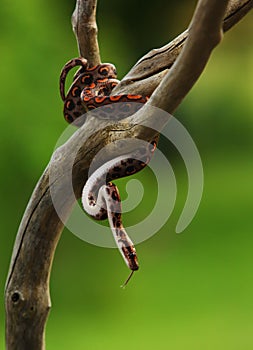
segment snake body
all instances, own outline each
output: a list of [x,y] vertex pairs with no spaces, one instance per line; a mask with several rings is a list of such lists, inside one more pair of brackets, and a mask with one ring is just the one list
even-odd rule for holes
[[[65,118],[68,123],[71,123],[88,111],[104,105],[108,105],[119,102],[135,102],[144,103],[149,99],[146,96],[129,94],[109,96],[111,94],[112,90],[119,82],[116,78],[117,76],[116,69],[114,65],[107,63],[88,68],[88,64],[85,58],[79,57],[81,58],[75,58],[66,63],[62,70],[60,77],[60,92],[64,105],[63,113]],[[68,72],[73,68],[80,65],[81,67],[74,76],[74,80],[67,93],[65,96],[65,83]]]
[[[119,119],[130,115],[137,111],[141,105],[139,104],[127,103],[135,101],[144,104],[149,98],[141,95],[110,95],[114,87],[119,83],[114,65],[108,63],[99,65],[89,68],[87,60],[81,57],[75,58],[66,63],[62,70],[60,77],[60,93],[64,104],[63,113],[65,118],[68,123],[76,122],[77,119],[88,111],[105,105],[108,107],[102,109],[101,114],[110,114],[112,106],[118,106],[117,115]],[[88,179],[82,191],[82,204],[85,211],[96,220],[108,219],[115,241],[124,260],[132,272],[138,270],[139,266],[135,248],[133,243],[127,234],[122,224],[121,207],[121,202],[119,192],[116,186],[110,181],[120,178],[131,175],[138,172],[148,164],[156,146],[156,142],[152,141],[144,149],[139,149],[135,152],[119,156],[107,162],[97,169]],[[76,66],[82,66],[75,75],[72,83],[66,95],[65,94],[65,82],[69,71]],[[123,105],[117,102],[125,102]]]

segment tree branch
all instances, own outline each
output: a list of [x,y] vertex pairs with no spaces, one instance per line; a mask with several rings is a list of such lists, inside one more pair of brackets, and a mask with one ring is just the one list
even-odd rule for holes
[[[114,94],[136,93],[136,90],[139,94],[146,95],[151,95],[152,93],[159,84],[169,68],[171,68],[182,50],[190,31],[187,29],[172,41],[164,46],[160,48],[152,50],[141,58],[132,68],[121,81],[118,86],[114,90]],[[231,28],[253,8],[253,0],[230,0],[227,6],[223,22],[223,31],[226,32]]]
[[[154,121],[151,106],[156,106],[171,112],[177,107],[201,73],[213,49],[221,39],[221,25],[227,0],[200,0],[191,23],[191,27],[188,40],[176,63],[168,73],[147,104],[133,116],[113,125],[107,121],[99,120],[91,116],[85,124],[62,146],[55,151],[47,168],[38,183],[27,207],[18,232],[14,248],[6,285],[5,305],[6,309],[6,341],[8,350],[44,349],[44,330],[47,317],[50,308],[49,281],[50,273],[55,250],[63,228],[63,224],[59,217],[64,221],[68,216],[86,181],[89,167],[94,155],[108,143],[130,137],[142,138],[148,140],[154,137],[154,131],[147,129],[140,125]],[[73,18],[74,26],[81,55],[86,56],[92,66],[100,62],[98,46],[96,41],[95,13],[95,2],[91,0],[77,0],[77,5]],[[167,121],[167,117],[155,120],[155,124],[162,128]],[[143,75],[134,73],[134,77],[143,79]],[[92,39],[87,37],[91,27]],[[56,201],[58,205],[58,215],[54,205]],[[69,183],[73,183],[73,193],[70,188]],[[83,9],[93,9],[89,13]],[[51,198],[54,192],[54,204]],[[155,58],[150,57],[150,62]],[[94,129],[98,130],[94,135]],[[157,80],[162,78],[157,76]],[[88,22],[83,24],[84,20]]]
[[187,40],[177,60],[155,91],[148,103],[171,113],[175,110],[194,84],[201,74],[213,50],[222,38],[222,22],[227,5],[228,0],[213,0],[212,2],[208,0],[203,0],[198,3],[194,16],[189,28]]
[[101,63],[98,42],[97,38],[97,34],[98,30],[96,20],[96,16],[97,0],[91,0],[85,1],[81,0],[77,0],[75,9],[72,16],[72,24],[73,30],[75,34],[78,46],[80,56],[85,57],[88,61],[90,66],[94,66]]

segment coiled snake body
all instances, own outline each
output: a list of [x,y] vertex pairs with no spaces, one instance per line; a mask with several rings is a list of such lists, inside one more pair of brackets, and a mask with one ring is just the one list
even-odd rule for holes
[[[128,176],[137,172],[144,168],[150,160],[156,146],[156,141],[151,141],[147,147],[138,149],[134,154],[121,155],[105,163],[92,174],[88,179],[83,189],[82,196],[82,202],[84,210],[95,219],[102,220],[108,218],[111,229],[116,243],[127,265],[133,271],[125,283],[127,283],[133,272],[139,268],[135,247],[126,232],[122,224],[120,195],[117,188],[111,181],[117,178]],[[145,103],[149,98],[141,95],[115,95],[109,96],[114,88],[118,83],[115,67],[111,64],[102,64],[89,68],[86,59],[81,57],[70,60],[63,68],[60,77],[60,92],[64,105],[63,113],[67,122],[71,123],[77,119],[88,111],[101,106],[108,105],[108,112],[110,112],[110,106],[114,105],[119,102],[134,102]],[[119,118],[125,117],[125,109],[128,116],[139,110],[141,104],[130,104],[118,104],[119,108],[117,112]],[[68,72],[76,66],[82,66],[74,76],[73,82],[65,96],[65,83]],[[104,107],[101,113],[106,113]]]

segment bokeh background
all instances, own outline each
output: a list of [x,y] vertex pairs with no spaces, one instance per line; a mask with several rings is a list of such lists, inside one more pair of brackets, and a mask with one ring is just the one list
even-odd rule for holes
[[[200,350],[204,349],[245,350],[253,348],[253,253],[252,217],[253,201],[252,175],[253,127],[253,47],[252,43],[253,23],[252,12],[225,35],[223,42],[215,51],[202,76],[175,114],[191,134],[200,152],[204,168],[205,184],[201,205],[191,225],[180,235],[175,234],[175,227],[187,194],[186,171],[178,153],[171,148],[171,159],[179,187],[175,210],[164,227],[150,239],[137,246],[141,267],[124,291],[118,287],[129,273],[117,250],[97,247],[84,242],[65,229],[57,248],[51,278],[52,309],[48,320],[46,333],[47,349],[147,349]],[[62,105],[58,91],[59,71],[66,61],[78,54],[70,20],[75,1],[26,0],[21,2],[2,0],[0,13],[0,33],[1,61],[0,69],[1,169],[0,295],[0,349],[4,349],[4,285],[16,233],[25,208],[35,184],[49,161],[56,142],[66,126],[62,113]],[[186,28],[193,12],[196,1],[132,1],[100,0],[98,6],[99,41],[103,61],[116,63],[120,79],[140,57],[151,49],[165,44]],[[145,196],[138,209],[124,216],[127,225],[137,221],[140,210],[148,216],[150,209],[149,203],[155,200],[156,193],[152,189],[154,178],[150,171],[146,170],[136,176],[144,184]],[[125,181],[120,181],[121,194],[125,196]]]

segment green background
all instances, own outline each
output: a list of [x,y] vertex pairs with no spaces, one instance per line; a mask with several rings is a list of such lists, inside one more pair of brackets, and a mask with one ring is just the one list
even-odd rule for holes
[[[124,291],[119,287],[129,273],[117,250],[96,247],[81,240],[65,229],[57,248],[51,278],[51,296],[53,306],[48,320],[46,333],[47,349],[147,349],[200,350],[204,349],[245,350],[253,348],[253,283],[252,279],[253,261],[252,211],[253,207],[252,177],[253,173],[252,153],[253,147],[253,52],[252,39],[253,25],[251,13],[225,35],[223,42],[214,52],[202,76],[175,114],[188,129],[198,148],[203,162],[205,181],[202,202],[195,218],[183,234],[177,235],[175,229],[187,192],[186,171],[179,157],[174,150],[171,155],[178,184],[178,198],[172,215],[160,231],[150,239],[138,245],[137,250],[141,267]],[[0,315],[0,348],[4,350],[4,285],[16,233],[25,208],[34,187],[50,158],[57,140],[66,127],[58,91],[58,79],[61,68],[67,60],[78,55],[74,36],[71,29],[70,19],[74,6],[74,1],[27,0],[23,2],[2,0],[0,14],[0,32],[1,62],[0,66],[1,170],[1,213],[0,284],[1,292]],[[187,27],[194,9],[195,1],[168,2],[100,0],[98,10],[99,40],[103,62],[114,62],[121,78],[143,54],[168,42]],[[136,177],[144,183],[145,199],[137,210],[123,216],[128,225],[137,221],[140,212],[148,215],[156,195],[155,191],[150,191],[155,179],[146,169]],[[125,181],[120,180],[120,192],[125,196]]]

